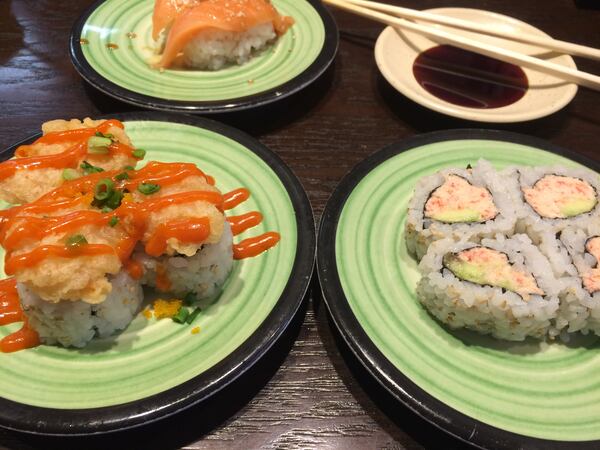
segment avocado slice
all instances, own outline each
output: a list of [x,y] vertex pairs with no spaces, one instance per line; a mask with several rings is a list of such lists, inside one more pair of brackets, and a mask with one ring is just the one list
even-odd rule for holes
[[462,210],[455,210],[441,211],[437,214],[434,214],[430,217],[433,219],[442,222],[450,223],[467,222],[479,222],[481,217],[479,212],[475,210],[469,209],[464,209]]
[[561,208],[561,213],[566,217],[573,217],[590,211],[596,206],[597,202],[596,197],[591,199],[575,199],[571,201],[565,205]]

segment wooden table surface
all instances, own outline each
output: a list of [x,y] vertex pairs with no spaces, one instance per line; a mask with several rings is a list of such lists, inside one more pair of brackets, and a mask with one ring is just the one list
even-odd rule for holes
[[[0,430],[0,445],[9,448],[285,448],[377,448],[388,449],[457,448],[463,445],[432,426],[392,399],[366,372],[341,341],[327,313],[315,279],[310,294],[295,321],[275,347],[250,372],[205,403],[158,423],[133,431],[84,439],[39,438]],[[332,68],[318,81],[298,95],[257,111],[213,117],[249,132],[281,156],[300,179],[308,193],[318,221],[331,191],[352,166],[385,145],[419,133],[441,129],[489,126],[452,119],[423,109],[394,91],[380,75],[373,58],[374,41],[383,27],[360,18],[334,11],[341,32],[339,53]],[[0,0],[0,147],[5,147],[35,132],[44,120],[90,116],[135,110],[101,94],[86,85],[73,68],[66,49],[72,24],[92,0]],[[402,5],[423,9],[444,6],[476,7],[510,15],[526,21],[558,38],[600,47],[600,11],[577,8],[573,0],[437,0],[403,0]],[[600,161],[600,93],[581,89],[571,104],[552,116],[534,122],[498,127],[540,137]],[[579,60],[579,68],[600,73],[600,64]]]

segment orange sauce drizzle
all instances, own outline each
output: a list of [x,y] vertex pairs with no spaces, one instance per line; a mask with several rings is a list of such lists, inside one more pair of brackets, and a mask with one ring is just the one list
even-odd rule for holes
[[[133,158],[133,148],[122,143],[114,142],[108,147],[108,154],[88,154],[87,139],[97,132],[105,132],[112,126],[123,128],[123,124],[117,120],[109,120],[94,128],[83,128],[58,132],[48,133],[36,140],[33,144],[19,146],[15,152],[16,158],[0,163],[0,180],[4,180],[20,170],[33,170],[47,168],[75,168],[86,155],[91,162],[99,162],[108,160],[116,154],[125,154]],[[56,154],[37,156],[29,156],[33,149],[33,145],[40,144],[63,144],[68,143],[73,144],[66,150]]]
[[12,352],[37,346],[40,342],[38,333],[30,328],[27,321],[20,304],[16,286],[16,281],[13,277],[4,280],[0,280],[0,325],[4,325],[24,321],[24,325],[20,330],[9,335],[0,340],[0,352]]
[[17,351],[38,346],[41,342],[38,333],[30,327],[26,319],[21,329],[13,333],[12,333],[0,340],[0,351],[4,353],[8,353]]
[[46,168],[55,168],[59,169],[70,168],[76,168],[81,160],[86,158],[93,162],[109,160],[115,153],[123,153],[133,157],[133,148],[121,143],[115,142],[108,147],[109,152],[105,155],[88,155],[88,149],[87,142],[80,142],[61,153],[49,155],[25,157],[7,160],[0,164],[0,180],[3,180],[13,175],[18,171],[23,170],[34,170]]
[[85,256],[93,256],[105,254],[112,254],[116,252],[111,246],[103,244],[84,244],[72,248],[58,245],[47,245],[36,248],[30,252],[8,257],[5,262],[5,271],[7,275],[12,275],[21,270],[34,266],[43,260],[48,257],[56,257],[69,258]]
[[262,222],[263,217],[261,213],[257,211],[253,211],[251,212],[237,216],[231,216],[227,218],[227,219],[231,226],[231,230],[233,235],[235,236],[250,228],[256,226]]
[[233,255],[236,260],[252,257],[256,256],[273,247],[280,241],[280,234],[276,232],[268,232],[258,236],[246,239],[233,246]]
[[227,210],[231,209],[245,201],[250,197],[250,191],[245,188],[240,188],[223,195],[223,209]]
[[210,233],[210,224],[208,218],[205,217],[197,219],[188,219],[176,221],[171,221],[158,226],[144,247],[147,254],[154,257],[158,257],[166,251],[168,244],[168,240],[174,238],[183,243],[199,243],[205,241],[208,237]]
[[11,278],[0,281],[0,325],[5,325],[24,320],[23,319],[23,314],[19,300],[18,294],[16,288],[16,279]]
[[156,271],[157,272],[155,281],[157,290],[165,292],[171,288],[171,283],[169,279],[163,266],[159,264]]
[[27,156],[34,145],[42,143],[45,144],[59,144],[68,142],[72,142],[76,143],[93,136],[97,132],[106,133],[112,126],[124,129],[124,125],[119,121],[115,119],[111,119],[106,121],[94,128],[82,128],[57,132],[52,132],[45,134],[29,145],[20,145],[15,152],[16,157]]
[[126,266],[126,269],[129,275],[134,279],[138,280],[142,278],[144,272],[142,264],[140,262],[133,260],[129,260]]

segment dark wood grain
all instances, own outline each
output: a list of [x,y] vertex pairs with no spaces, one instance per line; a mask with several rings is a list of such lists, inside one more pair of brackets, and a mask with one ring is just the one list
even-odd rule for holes
[[[202,405],[155,424],[132,431],[91,438],[57,439],[33,437],[0,430],[0,445],[9,448],[187,448],[194,449],[231,448],[377,448],[388,449],[459,448],[462,444],[431,426],[391,398],[367,373],[344,345],[329,320],[315,283],[312,292],[290,329],[259,364],[224,391]],[[451,128],[482,127],[425,110],[394,91],[376,70],[372,49],[382,26],[338,11],[334,12],[341,31],[341,45],[334,65],[320,80],[300,94],[256,111],[215,117],[251,133],[279,154],[300,178],[309,195],[318,221],[330,194],[342,177],[357,163],[383,146],[420,132]],[[43,120],[89,116],[133,110],[85,85],[72,67],[66,49],[71,26],[91,0],[0,0],[0,147],[8,146],[37,130]],[[441,6],[478,7],[518,17],[559,38],[600,47],[600,10],[577,8],[572,0],[436,0],[404,0],[403,5],[422,9]],[[539,136],[600,161],[600,93],[582,90],[567,108],[549,117],[528,123],[495,127]],[[581,60],[579,68],[600,73],[600,64]]]

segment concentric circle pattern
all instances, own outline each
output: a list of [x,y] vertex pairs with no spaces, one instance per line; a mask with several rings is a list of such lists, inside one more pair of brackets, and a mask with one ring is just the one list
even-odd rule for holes
[[306,0],[272,0],[281,14],[293,16],[295,23],[286,34],[279,39],[277,43],[241,66],[233,66],[216,71],[172,70],[159,71],[150,67],[151,61],[157,57],[153,52],[156,45],[152,38],[152,13],[154,2],[150,0],[107,0],[92,13],[85,23],[81,34],[83,55],[92,68],[101,76],[119,86],[133,92],[156,98],[189,102],[225,100],[249,96],[276,88],[300,74],[312,64],[321,51],[325,38],[324,24],[316,10]]
[[[569,344],[529,341],[517,343],[496,340],[465,331],[451,332],[433,319],[420,305],[415,295],[415,288],[419,277],[416,263],[407,253],[404,238],[404,228],[407,206],[417,179],[446,167],[463,167],[484,157],[500,168],[509,164],[542,165],[557,163],[570,166],[577,164],[558,155],[528,146],[499,141],[466,139],[433,143],[401,152],[378,165],[362,179],[348,197],[338,222],[335,241],[336,263],[343,292],[355,317],[374,345],[400,372],[431,396],[460,412],[485,424],[526,436],[563,441],[595,440],[600,438],[600,348],[595,337],[584,337]],[[435,422],[444,427],[443,418]]]
[[[265,217],[262,224],[239,235],[236,240],[271,230],[280,231],[282,238],[277,246],[258,257],[237,261],[220,298],[207,306],[192,325],[200,327],[200,334],[191,334],[192,326],[181,326],[169,320],[147,319],[140,314],[122,334],[112,338],[96,340],[83,350],[45,346],[10,354],[0,354],[0,397],[23,404],[63,409],[90,408],[120,404],[144,398],[167,390],[205,372],[234,351],[260,326],[278,301],[289,279],[296,255],[297,229],[294,208],[284,185],[267,163],[238,142],[209,130],[183,124],[154,121],[127,121],[126,130],[136,146],[147,150],[146,160],[193,162],[216,179],[218,186],[224,193],[244,185],[253,193],[250,199],[229,212],[234,215],[253,210],[260,210]],[[17,327],[0,327],[0,336],[5,336]]]

